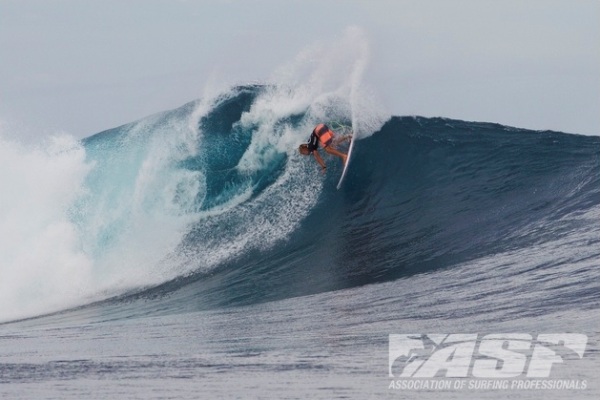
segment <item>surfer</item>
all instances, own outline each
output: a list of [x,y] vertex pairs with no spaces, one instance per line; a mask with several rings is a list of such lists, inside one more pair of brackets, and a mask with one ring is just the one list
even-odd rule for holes
[[323,173],[325,173],[327,168],[325,163],[317,150],[318,150],[319,145],[328,153],[340,157],[344,165],[347,160],[347,154],[338,151],[335,147],[336,145],[345,140],[349,140],[350,136],[344,136],[337,139],[334,132],[325,124],[318,124],[314,129],[307,144],[301,144],[299,147],[299,152],[304,155],[308,155],[313,154],[318,164],[321,166]]

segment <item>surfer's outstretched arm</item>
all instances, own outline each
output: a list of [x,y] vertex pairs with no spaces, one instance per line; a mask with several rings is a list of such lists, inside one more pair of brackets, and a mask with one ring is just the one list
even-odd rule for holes
[[325,172],[326,168],[326,165],[319,153],[316,150],[312,152],[317,162],[321,167],[323,172]]

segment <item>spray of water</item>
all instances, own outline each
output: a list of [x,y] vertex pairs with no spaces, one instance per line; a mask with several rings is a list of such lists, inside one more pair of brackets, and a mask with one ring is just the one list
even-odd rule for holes
[[[200,120],[227,99],[228,92],[210,90],[199,102],[102,133],[81,143],[64,135],[53,138],[45,145],[34,149],[0,138],[0,187],[4,188],[0,200],[0,321],[43,314],[164,282],[182,275],[210,269],[251,249],[268,248],[288,238],[316,203],[324,180],[317,174],[309,192],[305,188],[306,176],[315,173],[314,166],[298,154],[297,145],[305,141],[316,122],[339,120],[350,122],[359,138],[374,133],[388,117],[362,84],[369,60],[368,41],[360,28],[350,28],[335,40],[316,44],[300,52],[295,59],[277,68],[247,112],[242,115],[235,127],[250,136],[249,144],[234,168],[241,186],[233,189],[230,196],[212,207],[207,204],[207,180],[211,172],[204,167],[182,168],[181,163],[213,149],[204,147],[208,132],[203,131]],[[260,185],[266,175],[273,178],[265,188]]]

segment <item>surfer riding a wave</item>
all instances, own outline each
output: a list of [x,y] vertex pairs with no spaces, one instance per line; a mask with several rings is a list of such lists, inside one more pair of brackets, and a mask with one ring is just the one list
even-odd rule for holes
[[344,165],[345,165],[348,155],[337,150],[335,146],[346,140],[351,140],[351,136],[342,136],[338,138],[332,130],[326,125],[321,123],[316,126],[312,132],[309,140],[307,144],[301,144],[299,147],[299,152],[304,155],[308,155],[313,154],[316,160],[321,167],[324,174],[327,168],[325,163],[317,150],[318,150],[319,145],[328,153],[340,157]]

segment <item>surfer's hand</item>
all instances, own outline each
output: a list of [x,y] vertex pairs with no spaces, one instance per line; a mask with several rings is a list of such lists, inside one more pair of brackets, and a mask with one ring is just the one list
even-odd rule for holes
[[326,168],[326,166],[322,166],[321,171],[323,175],[326,173],[327,166]]

